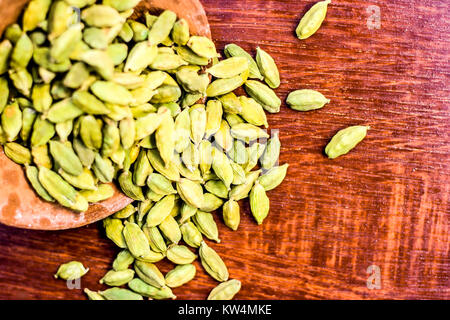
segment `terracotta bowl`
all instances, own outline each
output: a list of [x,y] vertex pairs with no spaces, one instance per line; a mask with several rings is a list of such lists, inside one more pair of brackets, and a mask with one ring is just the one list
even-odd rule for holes
[[[56,204],[49,203],[42,200],[36,195],[29,185],[25,177],[23,168],[8,159],[0,147],[0,222],[7,225],[21,228],[43,230],[59,230],[79,227],[102,219],[121,209],[132,201],[117,190],[114,196],[108,200],[91,206],[87,212],[77,213],[66,209]],[[211,37],[208,21],[204,10],[199,0],[147,0],[140,3],[135,11],[135,17],[142,16],[144,12],[159,13],[163,9],[170,9],[189,22],[191,33]],[[28,0],[0,0],[0,10],[2,18],[0,22],[0,35],[5,27],[17,20]]]

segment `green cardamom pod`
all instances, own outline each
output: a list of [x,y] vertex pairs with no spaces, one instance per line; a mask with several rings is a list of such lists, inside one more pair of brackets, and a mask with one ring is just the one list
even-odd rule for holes
[[116,271],[121,271],[126,270],[130,267],[129,266],[133,264],[135,259],[130,252],[126,249],[121,251],[120,251],[116,257],[113,263],[113,269]]
[[190,36],[189,24],[188,23],[185,19],[181,19],[177,21],[174,24],[171,34],[173,41],[177,44],[181,46],[182,46],[186,45],[189,40]]
[[286,176],[287,170],[289,166],[289,164],[283,164],[285,165],[274,167],[272,168],[260,177],[258,179],[259,182],[264,188],[267,191],[273,190],[275,188],[280,185]]
[[346,154],[350,151],[360,142],[365,138],[370,127],[366,126],[353,126],[340,130],[331,140],[325,148],[325,152],[330,159],[334,159],[342,155]]
[[191,221],[186,222],[180,226],[180,228],[184,242],[190,246],[194,248],[199,248],[203,240],[202,234],[201,233],[197,228]]
[[257,63],[262,75],[264,76],[264,80],[270,87],[274,89],[280,87],[280,77],[279,73],[278,68],[274,60],[268,53],[261,49],[262,48],[257,47],[257,52],[256,59]]
[[223,206],[223,219],[225,224],[231,229],[235,231],[237,230],[240,223],[240,209],[239,205],[236,200],[230,199]]
[[31,152],[25,147],[17,143],[11,142],[5,144],[4,149],[5,155],[10,159],[19,164],[23,165],[30,164],[31,162]]
[[150,210],[147,216],[146,222],[148,227],[152,227],[160,225],[170,214],[175,204],[175,195],[168,195],[156,203]]
[[251,211],[258,225],[261,225],[264,220],[268,215],[270,206],[269,202],[269,198],[267,196],[263,186],[262,187],[257,180],[250,193],[250,205]]
[[85,275],[89,270],[89,269],[84,267],[82,263],[77,261],[72,261],[65,264],[63,264],[59,267],[57,273],[53,276],[56,278],[60,278],[66,280],[73,280],[78,279]]
[[214,220],[213,215],[210,213],[198,210],[196,214],[192,217],[192,219],[195,224],[200,232],[208,238],[208,239],[216,241],[217,243],[221,243],[218,235],[218,229],[217,225]]
[[64,171],[72,175],[77,176],[83,173],[83,167],[81,162],[75,153],[72,148],[60,142],[54,141],[50,141],[49,145],[50,147],[50,152],[53,158]]
[[167,248],[167,246],[164,239],[159,230],[157,227],[149,227],[146,225],[144,225],[143,230],[149,242],[151,249],[156,252],[166,252]]
[[148,284],[158,288],[163,288],[165,285],[165,281],[164,277],[157,267],[154,264],[140,261],[136,261],[134,265],[136,273],[137,274],[139,278]]
[[105,299],[100,293],[92,291],[86,288],[83,290],[86,295],[87,295],[89,300],[105,300]]
[[197,256],[187,247],[182,245],[174,245],[170,247],[169,248],[166,253],[168,259],[172,262],[179,265],[184,265],[189,264],[196,260]]
[[148,41],[150,45],[157,45],[164,41],[170,34],[178,16],[173,12],[169,10],[166,10],[160,14],[156,19],[152,25],[149,32],[148,37]]
[[187,283],[192,280],[195,276],[196,272],[196,269],[194,265],[190,264],[186,264],[182,265],[177,266],[166,274],[165,278],[166,284],[168,287],[173,288],[179,287]]
[[248,94],[259,103],[261,104],[266,111],[272,113],[276,113],[280,111],[281,101],[277,96],[273,90],[266,85],[260,82],[252,80],[248,80],[245,84],[245,87]]
[[98,293],[102,296],[107,300],[143,300],[143,298],[141,295],[126,289],[117,287],[114,287]]
[[181,240],[182,236],[181,231],[176,220],[173,218],[171,214],[170,214],[160,223],[159,228],[164,235],[166,239],[167,239],[172,243],[176,244]]
[[247,58],[243,57],[232,57],[221,61],[217,64],[206,70],[208,73],[217,78],[231,78],[235,76],[239,75],[244,72],[249,68],[249,64]]
[[113,188],[110,184],[101,184],[94,190],[84,190],[80,191],[80,194],[90,203],[95,203],[100,202],[106,200],[110,198],[114,195],[115,192]]
[[108,271],[102,279],[100,279],[99,283],[101,284],[105,284],[109,286],[121,286],[126,284],[131,281],[134,277],[135,272],[130,269],[126,269],[128,270],[124,270],[118,271],[112,270]]
[[228,270],[225,264],[221,258],[216,251],[211,248],[203,241],[202,242],[199,251],[200,259],[201,257],[201,262],[204,268],[207,272],[210,275],[219,282],[223,282],[228,280],[229,274]]
[[54,202],[55,201],[52,196],[48,193],[39,181],[38,175],[39,171],[36,167],[32,166],[26,166],[26,175],[28,180],[38,195],[46,201],[50,202]]
[[238,280],[233,279],[228,281],[227,281],[220,284],[211,291],[207,299],[208,300],[232,300],[235,295],[240,291],[241,286],[241,282]]
[[149,254],[150,250],[149,243],[144,233],[138,225],[134,223],[125,223],[123,231],[123,236],[126,243],[127,247],[130,252],[135,258],[142,257]]
[[176,297],[172,292],[169,287],[158,288],[154,286],[148,284],[141,280],[142,279],[135,278],[127,284],[133,291],[138,293],[143,296],[158,300],[167,299],[175,299]]
[[319,29],[323,22],[326,16],[328,4],[331,3],[331,0],[326,0],[317,3],[311,7],[301,20],[297,28],[296,29],[296,33],[298,38],[303,40],[308,38],[312,35]]
[[256,62],[255,61],[245,50],[235,44],[230,44],[226,45],[224,50],[225,54],[228,58],[233,57],[243,57],[247,59],[250,73],[249,74],[249,78],[263,80],[263,77],[260,72]]
[[281,145],[280,143],[279,136],[278,132],[275,132],[272,137],[267,144],[267,146],[263,155],[261,158],[261,167],[267,170],[271,169],[277,162],[279,158]]
[[301,89],[303,90],[298,90],[291,92],[288,96],[286,101],[289,106],[293,109],[299,111],[305,111],[316,110],[322,108],[326,104],[330,102],[324,95],[317,91],[309,89]]
[[178,193],[183,200],[190,205],[196,208],[200,208],[203,204],[204,199],[203,194],[203,190],[200,184],[192,181],[188,179],[182,178],[177,183],[177,189]]
[[7,140],[11,142],[15,140],[19,134],[22,128],[22,113],[17,102],[13,102],[15,103],[10,104],[5,107],[3,112],[1,115],[1,124],[3,131],[6,136]]
[[123,233],[124,227],[123,223],[120,219],[112,218],[108,218],[103,220],[103,225],[105,229],[106,235],[109,239],[115,243],[118,247],[123,249],[127,248],[127,245],[125,241]]

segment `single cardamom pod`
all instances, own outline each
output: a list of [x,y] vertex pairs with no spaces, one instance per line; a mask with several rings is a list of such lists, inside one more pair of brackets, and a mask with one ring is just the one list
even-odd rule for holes
[[298,38],[303,40],[308,38],[312,35],[319,29],[323,22],[326,16],[328,4],[331,3],[331,0],[326,0],[317,3],[311,7],[301,20],[297,28],[296,29],[296,33]]
[[105,284],[109,286],[121,286],[126,284],[131,281],[134,277],[135,272],[134,271],[130,269],[126,269],[126,270],[117,271],[113,270],[108,271],[102,279],[100,279],[99,283],[101,284]]
[[250,205],[251,211],[258,225],[262,224],[262,223],[267,216],[269,212],[270,202],[267,196],[263,186],[260,185],[257,180],[250,193]]
[[316,110],[322,108],[326,104],[330,102],[324,95],[317,91],[309,89],[301,89],[303,90],[298,90],[291,92],[288,96],[286,101],[289,106],[293,109],[299,111],[305,111]]
[[188,247],[181,245],[174,245],[170,247],[169,248],[166,253],[168,259],[172,262],[179,265],[183,265],[192,263],[197,257]]
[[240,291],[241,287],[241,282],[238,280],[233,279],[228,281],[227,281],[220,284],[211,291],[207,299],[208,300],[232,300],[235,295]]
[[157,112],[162,115],[162,120],[158,128],[155,133],[155,137],[158,150],[162,159],[167,167],[172,160],[173,155],[175,148],[175,135],[174,137],[175,129],[175,125],[173,119],[170,114],[169,110],[165,108],[162,108]]
[[80,194],[90,203],[95,203],[103,201],[109,199],[113,196],[115,192],[113,187],[109,184],[101,184],[95,189],[97,190],[84,190],[80,191]]
[[148,227],[155,227],[161,224],[169,215],[175,204],[175,197],[173,194],[164,197],[159,201],[152,207],[147,215],[146,223]]
[[180,228],[184,242],[190,246],[194,248],[196,248],[200,247],[201,243],[203,240],[202,234],[201,233],[197,228],[191,221],[186,222],[180,226]]
[[153,172],[153,168],[152,168],[148,159],[146,150],[142,149],[141,151],[140,149],[139,155],[135,163],[134,164],[133,177],[134,185],[142,187],[146,185],[146,183],[147,179],[152,172]]
[[233,57],[244,57],[247,59],[248,63],[249,71],[250,71],[249,78],[263,80],[263,77],[260,72],[256,62],[255,61],[245,50],[235,44],[229,44],[225,46],[224,52],[225,54],[228,58]]
[[218,180],[210,180],[205,183],[205,189],[212,194],[213,194],[223,199],[227,199],[228,197],[228,190],[227,188],[222,181]]
[[201,185],[188,179],[182,178],[177,184],[177,190],[181,198],[187,203],[192,206],[196,208],[200,208],[203,204],[204,199],[203,198],[203,191]]
[[167,250],[167,246],[164,239],[159,230],[157,227],[149,227],[145,224],[143,228],[144,233],[149,241],[150,246],[153,251],[158,252],[166,252]]
[[209,38],[202,36],[191,36],[187,44],[188,47],[194,52],[200,56],[210,59],[211,59],[218,56],[215,45],[214,44]]
[[135,258],[142,257],[149,254],[150,250],[149,243],[144,233],[138,225],[134,223],[125,223],[123,231],[123,236],[126,243],[127,247],[130,252]]
[[175,299],[176,297],[172,292],[169,287],[158,288],[148,284],[140,279],[136,278],[128,283],[129,288],[143,296],[158,300],[167,299]]
[[165,281],[164,277],[157,267],[154,264],[140,261],[136,261],[134,265],[136,273],[141,280],[142,280],[148,284],[154,286],[158,288],[163,288],[165,285]]
[[233,149],[233,137],[231,136],[230,127],[227,121],[223,120],[222,119],[221,124],[219,129],[214,136],[215,142],[217,145],[227,152],[231,150],[232,147]]
[[288,164],[285,164],[281,166],[274,167],[268,171],[258,179],[259,183],[263,186],[266,191],[269,191],[275,188],[279,185],[281,184],[285,177],[289,166]]
[[178,192],[172,187],[172,182],[162,175],[157,173],[154,173],[150,174],[147,180],[147,186],[155,193],[163,195],[175,194]]
[[117,287],[114,287],[98,293],[102,296],[107,300],[143,300],[142,296],[136,293],[126,289]]
[[245,84],[245,87],[248,94],[259,103],[261,104],[266,111],[272,113],[276,113],[280,111],[281,101],[278,97],[273,90],[266,85],[260,82],[252,80],[248,80]]
[[213,76],[217,78],[231,78],[235,76],[239,75],[245,71],[249,68],[249,64],[247,58],[243,57],[232,57],[221,61],[205,71],[209,73]]
[[127,249],[120,251],[117,256],[113,263],[113,269],[116,271],[123,271],[128,269],[131,264],[133,264],[133,263],[135,259]]
[[81,19],[86,22],[87,25],[100,28],[105,27],[112,27],[118,24],[122,24],[125,19],[121,16],[117,10],[112,7],[105,5],[93,5],[81,11]]
[[211,248],[203,241],[202,242],[199,251],[200,259],[201,257],[201,262],[204,268],[210,276],[211,275],[214,279],[220,282],[227,281],[229,276],[228,270],[225,264],[221,258],[216,251]]
[[134,200],[142,201],[146,200],[143,194],[142,188],[134,184],[132,179],[132,175],[129,171],[125,171],[119,176],[118,180],[122,191],[129,197]]
[[194,265],[190,264],[186,264],[182,265],[177,266],[166,274],[165,279],[166,283],[168,287],[173,288],[179,287],[187,283],[192,280],[195,276],[196,272],[196,269]]
[[59,278],[66,280],[73,280],[78,279],[85,275],[89,270],[89,269],[84,267],[82,263],[77,261],[72,261],[65,264],[63,264],[59,267],[57,272],[54,276],[56,279]]
[[239,205],[236,200],[230,199],[223,206],[223,219],[225,224],[231,229],[235,231],[236,231],[240,223],[240,209]]
[[234,177],[233,169],[232,169],[229,158],[222,152],[216,148],[212,148],[212,168],[216,174],[229,190]]
[[340,130],[332,139],[325,148],[325,152],[330,159],[334,159],[342,155],[346,154],[350,151],[360,142],[365,138],[370,127],[366,126],[352,126],[345,129]]
[[148,36],[148,41],[150,45],[157,45],[164,41],[170,34],[178,16],[173,12],[169,10],[165,10],[160,16],[156,18],[150,29]]
[[31,162],[31,152],[25,147],[17,143],[12,142],[5,144],[4,149],[5,155],[16,163],[24,165],[32,163]]
[[135,213],[136,211],[136,209],[131,203],[124,208],[116,212],[113,216],[114,218],[121,219],[125,219],[129,217]]
[[87,295],[89,300],[105,300],[105,299],[100,293],[92,291],[86,288],[83,290],[86,295]]
[[[224,201],[218,197],[211,193],[205,193],[204,195],[204,199],[202,207],[198,209],[207,212],[211,212],[215,211],[221,207],[223,205]],[[244,176],[245,178],[245,173]]]
[[259,139],[268,138],[269,136],[266,131],[258,127],[248,123],[241,123],[243,124],[238,124],[234,125],[231,129],[231,134],[234,138],[247,142],[253,141]]
[[230,199],[237,201],[241,200],[247,197],[253,186],[255,182],[259,176],[261,172],[261,170],[257,170],[259,171],[252,171],[247,174],[245,183],[233,187],[230,192]]
[[124,238],[123,233],[124,227],[123,223],[120,219],[112,218],[108,218],[103,220],[103,225],[105,229],[106,236],[112,241],[119,247],[123,249],[127,248],[127,245]]
[[159,228],[164,235],[166,239],[167,239],[172,243],[176,244],[181,240],[182,236],[181,231],[176,220],[170,214],[160,223]]
[[[247,122],[256,126],[263,126],[268,127],[267,117],[262,106],[252,98],[250,98],[243,96],[239,96],[239,100],[242,107],[241,115]],[[232,126],[239,123],[231,124]]]
[[166,166],[160,156],[158,151],[156,150],[148,150],[147,155],[153,168],[168,179],[172,181],[179,181],[180,179],[180,173],[176,165],[172,162],[167,165],[169,166]]
[[11,142],[15,140],[19,134],[22,128],[22,113],[17,102],[13,102],[15,103],[10,104],[5,107],[3,112],[1,115],[1,125],[5,135],[6,135],[7,140]]
[[196,214],[192,218],[193,221],[197,227],[199,231],[209,239],[215,241],[220,244],[220,240],[218,234],[218,229],[217,225],[214,220],[213,215],[210,213],[198,210]]
[[265,152],[261,158],[261,167],[267,170],[271,169],[278,161],[279,158],[281,145],[278,132],[275,132],[272,137],[269,141],[265,150]]
[[215,97],[224,95],[233,91],[241,86],[245,82],[241,76],[242,75],[240,75],[230,78],[222,79],[218,79],[212,82],[208,87],[206,93],[208,97]]
[[274,89],[280,87],[280,77],[279,73],[278,68],[274,60],[268,53],[261,49],[262,48],[257,47],[257,52],[256,59],[257,63],[262,75],[264,76],[264,80],[270,87]]

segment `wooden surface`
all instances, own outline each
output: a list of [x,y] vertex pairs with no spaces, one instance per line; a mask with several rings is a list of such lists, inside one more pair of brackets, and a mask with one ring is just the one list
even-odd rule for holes
[[[449,264],[449,158],[450,154],[449,85],[449,1],[414,0],[370,1],[381,8],[381,29],[367,28],[367,3],[359,1],[333,1],[324,24],[317,34],[305,41],[296,40],[293,32],[300,17],[313,1],[231,0],[203,0],[211,26],[213,38],[221,50],[226,43],[235,42],[252,51],[259,45],[274,56],[281,70],[282,84],[277,93],[284,99],[290,90],[301,88],[318,89],[333,101],[320,111],[299,114],[283,106],[280,113],[269,117],[271,128],[279,129],[282,143],[281,162],[291,164],[287,179],[281,187],[270,192],[271,214],[262,227],[257,227],[249,215],[248,202],[242,202],[242,224],[237,233],[230,232],[220,221],[221,245],[213,244],[229,266],[231,277],[242,280],[243,287],[237,299],[450,299]],[[97,282],[108,269],[117,250],[103,235],[99,223],[76,230],[57,232],[24,231],[0,225],[0,299],[84,299],[80,290],[68,290],[64,281],[56,281],[51,277],[59,264],[74,259],[84,262],[91,270],[82,280],[81,287],[102,288]],[[329,161],[321,152],[336,130],[355,124],[366,124],[372,127],[367,138],[351,154]],[[196,280],[174,291],[179,298],[204,299],[215,284],[198,265]],[[368,290],[366,269],[372,265],[380,266],[381,289]],[[170,266],[165,264],[162,271],[167,271]]]

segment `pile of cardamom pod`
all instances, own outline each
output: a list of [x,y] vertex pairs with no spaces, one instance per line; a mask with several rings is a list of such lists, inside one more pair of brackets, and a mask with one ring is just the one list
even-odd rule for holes
[[[169,10],[158,16],[146,14],[140,22],[129,19],[138,0],[121,1],[105,0],[99,5],[95,0],[32,0],[25,9],[20,24],[13,24],[6,29],[0,47],[0,141],[7,156],[17,163],[23,165],[31,186],[45,201],[55,201],[68,208],[81,212],[88,209],[89,204],[105,200],[114,194],[110,183],[117,181],[122,191],[135,202],[103,221],[107,236],[122,250],[114,262],[113,268],[100,282],[115,287],[99,293],[86,290],[90,299],[175,298],[170,288],[179,287],[194,278],[196,269],[192,262],[198,257],[187,246],[197,249],[206,272],[222,284],[210,294],[210,299],[230,299],[240,290],[240,281],[229,279],[227,267],[217,253],[205,243],[204,238],[219,242],[218,228],[212,212],[222,209],[224,224],[236,231],[240,222],[239,200],[250,197],[251,212],[260,225],[269,213],[269,200],[265,192],[278,186],[285,177],[288,165],[277,166],[280,149],[278,133],[271,136],[260,126],[269,127],[264,109],[270,112],[279,112],[281,102],[272,89],[279,86],[280,78],[275,62],[266,52],[258,48],[256,61],[237,45],[228,45],[224,51],[228,59],[220,60],[213,41],[205,37],[190,35],[188,23]],[[80,262],[62,265],[56,276],[66,279],[82,276],[87,270]],[[154,264],[165,258],[178,265],[164,277]],[[233,91],[244,85],[250,97],[234,95]],[[127,284],[130,290],[120,287]]]
[[[7,156],[17,163],[23,165],[31,186],[45,201],[54,201],[73,210],[84,212],[90,204],[109,199],[113,194],[112,182],[117,182],[123,192],[135,202],[103,221],[107,236],[122,250],[114,260],[113,267],[99,282],[114,287],[101,292],[84,289],[90,299],[161,299],[176,298],[171,290],[192,280],[197,272],[193,262],[198,256],[188,247],[197,248],[204,270],[221,284],[211,291],[208,299],[232,299],[242,286],[239,280],[230,280],[226,264],[205,240],[220,241],[214,212],[221,209],[223,222],[233,230],[237,230],[240,222],[239,200],[249,197],[251,212],[259,225],[269,214],[269,199],[265,193],[277,187],[285,178],[289,164],[278,166],[280,142],[277,132],[270,137],[266,130],[268,124],[265,112],[274,113],[280,110],[281,102],[273,90],[281,84],[278,69],[270,54],[257,47],[256,61],[235,43],[225,46],[226,59],[221,60],[213,42],[206,37],[190,35],[188,22],[169,10],[157,16],[146,13],[141,22],[130,19],[139,0],[104,0],[97,4],[95,0],[31,0],[21,18],[22,23],[9,26],[0,45],[0,141]],[[287,102],[293,109],[304,111],[319,109],[330,101],[314,90],[297,90],[289,95]],[[316,31],[325,17],[328,1],[323,1],[311,9],[302,20],[297,31],[299,38],[304,39]],[[73,261],[61,266],[55,276],[68,280],[80,278],[88,271],[80,262]],[[177,266],[164,276],[154,264],[166,258]],[[350,147],[339,138],[338,150],[330,151],[336,157]],[[236,96],[234,91],[243,86],[248,95]]]

